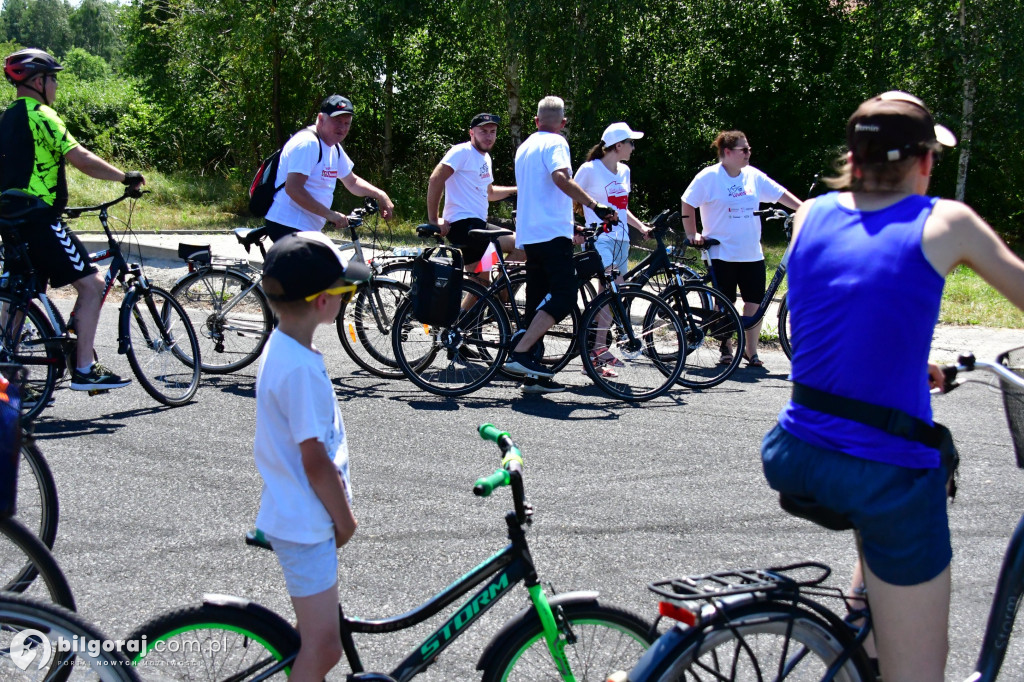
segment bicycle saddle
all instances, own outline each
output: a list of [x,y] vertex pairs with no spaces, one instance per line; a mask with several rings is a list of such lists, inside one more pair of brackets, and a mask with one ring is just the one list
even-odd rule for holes
[[251,245],[259,243],[263,238],[267,236],[267,228],[265,226],[257,228],[236,228],[232,230],[240,244],[247,247]]
[[440,227],[436,225],[428,223],[424,223],[416,226],[416,233],[421,238],[433,237],[442,242],[443,238],[440,234]]
[[31,217],[35,213],[42,211],[52,211],[52,207],[37,197],[17,189],[9,189],[0,193],[0,216],[6,222],[13,224]]
[[210,245],[195,245],[184,243],[179,243],[177,253],[179,258],[186,261],[191,260],[203,263],[211,263],[211,249]]
[[508,236],[516,234],[510,230],[502,228],[491,228],[489,229],[475,229],[469,230],[468,234],[472,239],[481,240],[492,241],[503,236]]
[[849,530],[855,528],[847,516],[821,505],[811,498],[780,493],[779,498],[780,507],[785,511],[791,514],[811,521],[825,528],[838,531]]

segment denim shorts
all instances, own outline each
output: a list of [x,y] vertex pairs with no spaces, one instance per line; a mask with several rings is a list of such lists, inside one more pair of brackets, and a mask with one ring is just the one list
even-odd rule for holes
[[288,593],[292,597],[308,597],[325,591],[336,585],[338,570],[337,550],[334,538],[314,544],[294,543],[267,535],[282,568]]
[[596,250],[601,256],[603,265],[606,270],[610,267],[614,267],[619,270],[619,274],[624,276],[629,271],[628,261],[630,242],[627,240],[620,240],[608,238],[598,238],[595,243]]
[[921,584],[936,577],[950,564],[952,552],[947,514],[947,473],[944,467],[929,469],[907,468],[851,456],[841,452],[817,447],[797,438],[777,425],[765,437],[762,444],[762,461],[765,475],[772,488],[780,492],[813,499],[818,503],[847,517],[858,531],[864,559],[874,574],[887,583],[902,586]]

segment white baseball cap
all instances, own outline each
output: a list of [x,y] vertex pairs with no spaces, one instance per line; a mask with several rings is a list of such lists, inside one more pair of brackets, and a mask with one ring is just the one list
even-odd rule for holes
[[616,122],[608,126],[604,131],[601,138],[605,147],[609,147],[619,142],[629,139],[635,140],[643,138],[645,133],[631,130],[629,126],[624,122]]

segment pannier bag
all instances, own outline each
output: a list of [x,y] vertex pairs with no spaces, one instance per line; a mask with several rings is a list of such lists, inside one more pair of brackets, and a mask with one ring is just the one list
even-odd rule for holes
[[17,481],[18,467],[20,459],[21,431],[20,424],[21,402],[21,366],[0,365],[0,518],[7,518],[16,512]]
[[462,298],[463,258],[461,250],[448,246],[440,246],[427,249],[414,260],[412,272],[412,283],[410,293],[412,311],[415,319],[422,323],[434,326],[449,326],[455,321],[459,313]]
[[584,281],[599,276],[604,270],[604,265],[600,254],[596,251],[589,250],[573,254],[574,266],[578,280]]

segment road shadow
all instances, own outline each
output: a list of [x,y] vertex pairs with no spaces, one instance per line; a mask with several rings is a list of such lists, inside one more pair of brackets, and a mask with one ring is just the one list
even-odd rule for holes
[[234,374],[216,375],[204,374],[201,387],[204,389],[210,389],[219,390],[224,393],[241,397],[248,397],[255,398],[255,387],[256,379],[254,375],[242,374]]
[[99,434],[110,434],[118,431],[129,425],[128,420],[135,417],[159,413],[177,408],[161,405],[156,405],[148,407],[124,410],[101,416],[90,416],[79,419],[59,418],[50,418],[44,413],[29,427],[34,437],[38,440],[46,440],[51,438],[62,439],[79,436]]

